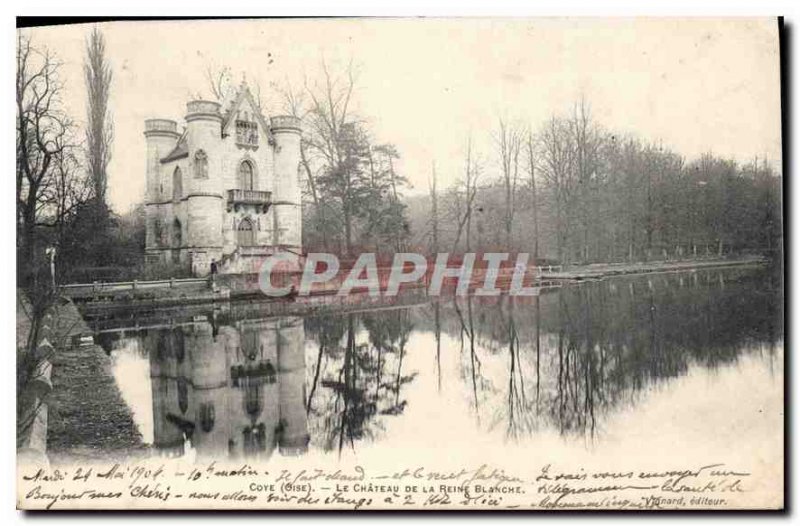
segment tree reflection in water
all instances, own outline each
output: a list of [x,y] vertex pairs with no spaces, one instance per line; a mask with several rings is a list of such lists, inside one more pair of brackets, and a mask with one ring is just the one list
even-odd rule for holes
[[[445,324],[445,330],[459,339],[462,359],[470,381],[475,415],[489,415],[489,428],[503,427],[509,439],[531,434],[544,425],[556,429],[563,435],[595,435],[603,416],[616,407],[635,404],[639,395],[650,386],[685,374],[692,364],[715,367],[735,361],[744,349],[762,346],[772,353],[778,340],[783,339],[778,314],[783,299],[773,280],[764,279],[764,273],[714,271],[608,280],[565,287],[553,293],[531,298],[460,298],[450,303],[451,310],[443,312],[457,323]],[[482,371],[482,363],[501,360],[507,362],[505,379]]]
[[[284,454],[302,454],[310,438],[312,446],[341,453],[345,447],[356,449],[357,441],[380,439],[390,418],[409,422],[409,400],[418,373],[429,378],[432,396],[444,396],[443,382],[454,382],[465,404],[448,407],[445,411],[468,411],[475,419],[475,432],[493,431],[515,440],[548,428],[566,436],[597,437],[609,412],[632,408],[651,387],[686,374],[691,367],[713,368],[735,362],[743,352],[758,349],[770,357],[783,345],[781,274],[762,270],[728,270],[618,278],[565,287],[530,298],[441,298],[420,306],[292,318],[200,322],[152,331],[141,337],[150,356],[155,445],[163,450],[181,452],[187,436],[200,456],[238,455],[268,457],[276,447]],[[446,426],[449,414],[441,414],[441,424]]]
[[306,336],[316,341],[319,348],[306,409],[312,422],[317,422],[319,443],[326,450],[342,450],[345,444],[354,447],[357,440],[374,436],[374,430],[383,428],[377,415],[397,415],[403,412],[407,402],[402,398],[402,387],[412,381],[416,374],[404,374],[403,362],[409,337],[413,328],[408,308],[374,313],[320,316],[306,319]]

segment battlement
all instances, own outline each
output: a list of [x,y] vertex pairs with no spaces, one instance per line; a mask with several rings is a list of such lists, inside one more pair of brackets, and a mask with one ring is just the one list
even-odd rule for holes
[[200,119],[209,119],[222,120],[222,116],[220,112],[220,105],[218,102],[205,100],[195,100],[187,103],[187,108],[186,121],[189,122]]
[[300,118],[288,115],[272,116],[270,120],[271,129],[273,133],[282,131],[287,132],[291,132],[293,131],[298,133],[302,131]]
[[145,129],[144,133],[146,137],[158,135],[170,137],[177,137],[180,135],[177,131],[177,124],[175,121],[167,119],[149,119],[145,121]]

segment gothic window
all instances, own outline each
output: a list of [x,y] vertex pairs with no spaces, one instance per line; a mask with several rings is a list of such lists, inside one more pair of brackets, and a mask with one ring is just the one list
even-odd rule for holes
[[154,219],[153,224],[153,235],[154,241],[156,246],[163,246],[163,230],[161,221],[158,219]]
[[236,234],[238,246],[255,246],[255,240],[254,227],[252,222],[249,218],[245,218],[238,225]]
[[182,174],[180,168],[176,167],[175,171],[173,173],[173,201],[177,201],[181,199],[183,194],[182,185]]
[[208,178],[208,161],[207,154],[202,150],[198,150],[194,157],[194,174],[195,178],[204,179]]
[[184,335],[183,331],[179,327],[173,331],[172,336],[171,344],[173,348],[174,354],[178,362],[182,363],[185,357],[185,344]]
[[239,188],[243,190],[254,190],[254,169],[252,163],[246,160],[239,165],[239,171],[238,175],[239,183]]
[[182,244],[182,227],[181,222],[176,218],[173,223],[173,240],[172,238],[174,248],[180,248]]
[[179,408],[183,414],[188,408],[188,385],[186,379],[183,377],[179,377],[177,381],[177,388],[178,402]]
[[257,418],[263,410],[261,385],[258,382],[250,381],[246,383],[244,390],[244,408],[246,413],[252,418]]
[[205,403],[200,406],[200,421],[201,427],[205,432],[209,432],[213,429],[215,421],[215,411],[214,407],[212,403]]
[[243,353],[248,360],[253,361],[257,359],[260,348],[260,343],[259,332],[254,330],[250,330],[241,332],[241,345]]

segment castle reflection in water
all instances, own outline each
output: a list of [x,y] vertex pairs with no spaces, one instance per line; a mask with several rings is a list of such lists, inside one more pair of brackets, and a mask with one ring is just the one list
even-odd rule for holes
[[183,456],[189,443],[199,458],[269,458],[277,447],[282,455],[298,455],[307,452],[309,440],[304,402],[305,396],[304,330],[301,318],[274,319],[236,322],[229,326],[218,326],[212,322],[193,323],[170,329],[149,331],[141,341],[149,355],[153,406],[153,445],[162,455]]

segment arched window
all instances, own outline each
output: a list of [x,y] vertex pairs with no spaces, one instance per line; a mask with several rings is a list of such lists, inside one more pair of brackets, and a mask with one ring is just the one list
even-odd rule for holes
[[201,404],[200,409],[200,421],[201,427],[205,432],[209,432],[213,429],[215,421],[215,411],[214,406],[211,402]]
[[160,220],[156,218],[153,221],[153,236],[154,242],[156,246],[162,246],[164,241],[163,236],[163,231],[162,224]]
[[254,226],[252,222],[249,218],[244,218],[239,224],[237,228],[237,242],[238,246],[255,246],[255,237]]
[[241,348],[247,360],[252,361],[257,359],[260,348],[260,343],[259,332],[255,330],[248,330],[246,331],[242,331],[241,336]]
[[185,346],[184,333],[180,328],[176,328],[172,333],[171,346],[172,344],[173,352],[178,362],[178,363],[182,363],[185,357]]
[[188,386],[187,382],[185,378],[181,376],[177,380],[177,392],[179,408],[183,414],[188,410]]
[[261,413],[263,409],[261,384],[253,381],[249,381],[244,388],[244,408],[246,413],[253,419],[257,418]]
[[180,248],[182,244],[182,229],[181,222],[176,218],[173,223],[173,233],[172,240],[174,248]]
[[198,150],[194,157],[194,174],[195,178],[204,179],[208,178],[208,161],[207,154],[202,150]]
[[250,162],[245,160],[240,164],[238,176],[239,176],[239,185],[240,189],[245,190],[254,190],[254,170],[253,166]]
[[183,194],[182,187],[182,174],[180,168],[176,167],[175,171],[173,173],[173,202],[181,199]]

